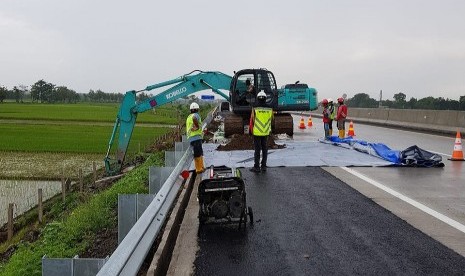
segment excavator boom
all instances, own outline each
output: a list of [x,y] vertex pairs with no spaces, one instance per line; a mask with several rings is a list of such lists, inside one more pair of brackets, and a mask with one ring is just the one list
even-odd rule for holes
[[[220,110],[224,116],[224,127],[225,137],[234,134],[244,133],[244,127],[248,124],[252,108],[255,104],[255,95],[260,91],[264,91],[267,96],[266,104],[277,112],[272,127],[273,133],[286,133],[291,136],[293,135],[293,120],[291,115],[285,111],[300,111],[313,110],[317,108],[317,92],[314,88],[310,88],[305,84],[287,85],[278,90],[275,78],[272,72],[263,68],[257,69],[244,69],[234,73],[233,77],[220,72],[196,70],[190,73],[177,78],[148,86],[144,90],[126,92],[120,107],[109,143],[107,153],[104,160],[106,173],[110,175],[119,173],[122,167],[138,114],[200,91],[210,89],[227,100],[226,104],[221,106]],[[155,90],[166,86],[172,86],[159,94],[138,103],[136,95],[139,92]],[[118,140],[116,152],[116,158],[111,159],[110,155],[114,139]],[[229,90],[229,95],[224,94],[221,90]]]
[[[223,97],[229,101],[229,97],[219,90],[229,90],[232,78],[224,73],[211,71],[205,72],[197,70],[182,76],[175,79],[148,86],[144,90],[134,91],[134,90],[126,92],[117,115],[108,147],[106,156],[104,160],[106,173],[109,175],[119,173],[122,167],[138,114],[174,101],[177,99],[185,97],[196,92],[209,89]],[[141,102],[137,102],[136,94],[140,92],[153,90],[154,89],[163,87],[173,85],[173,86],[162,92]],[[111,159],[110,154],[116,134],[118,134],[118,143],[116,151],[116,159]]]

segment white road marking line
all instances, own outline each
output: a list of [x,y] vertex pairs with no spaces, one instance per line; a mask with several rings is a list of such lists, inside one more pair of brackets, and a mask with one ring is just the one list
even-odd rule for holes
[[350,173],[355,176],[356,176],[378,188],[398,198],[411,205],[432,216],[455,228],[461,232],[465,233],[465,225],[462,224],[434,210],[406,196],[364,175],[352,169],[345,167],[340,167],[344,170]]

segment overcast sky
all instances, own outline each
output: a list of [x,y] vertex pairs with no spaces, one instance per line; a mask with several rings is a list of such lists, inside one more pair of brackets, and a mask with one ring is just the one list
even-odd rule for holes
[[124,93],[128,90],[144,88],[148,85],[172,79],[196,69],[208,71],[220,71],[230,75],[240,69],[264,67],[274,72],[279,86],[299,80],[317,88],[320,100],[325,97],[337,98],[345,93],[350,97],[357,93],[368,93],[372,98],[379,99],[379,91],[383,89],[383,99],[392,99],[393,94],[401,92],[417,99],[429,96],[457,99],[465,94],[465,1],[461,0],[278,0],[249,1],[192,0],[188,1],[50,0],[2,0],[0,7],[0,84],[10,89],[16,85],[31,85],[41,79],[56,85],[63,85],[80,93],[87,93],[90,89]]

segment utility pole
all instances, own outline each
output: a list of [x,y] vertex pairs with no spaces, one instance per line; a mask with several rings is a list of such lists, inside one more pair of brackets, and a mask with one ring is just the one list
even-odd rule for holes
[[380,90],[379,103],[379,108],[383,107],[382,106],[382,90]]

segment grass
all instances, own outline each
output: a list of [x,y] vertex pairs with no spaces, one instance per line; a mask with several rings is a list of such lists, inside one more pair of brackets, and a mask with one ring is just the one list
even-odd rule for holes
[[163,156],[161,152],[150,156],[144,164],[134,170],[107,190],[92,197],[86,202],[77,206],[79,202],[77,195],[70,196],[67,200],[66,206],[74,206],[72,212],[66,217],[62,217],[47,225],[42,230],[40,238],[34,243],[22,242],[14,254],[7,263],[0,265],[0,275],[41,275],[41,258],[45,255],[50,258],[70,258],[78,255],[86,249],[92,241],[95,232],[104,227],[116,227],[117,219],[114,214],[114,210],[116,207],[118,194],[123,194],[146,193],[147,189],[148,176],[147,172],[149,166],[159,166],[163,165]]
[[[4,103],[0,105],[0,119],[9,120],[27,120],[64,121],[97,122],[105,122],[114,123],[120,104],[91,104],[87,103],[71,104],[30,104]],[[137,123],[176,124],[178,120],[178,109],[174,105],[168,104],[151,111],[138,114]]]
[[[99,153],[103,154],[106,152],[112,129],[112,127],[106,126],[72,125],[47,125],[23,124],[19,125],[9,124],[0,124],[0,151],[42,152],[61,152],[84,153]],[[169,131],[169,128],[151,127],[152,128],[135,126],[128,151],[138,150],[139,144],[146,145],[155,138]]]

